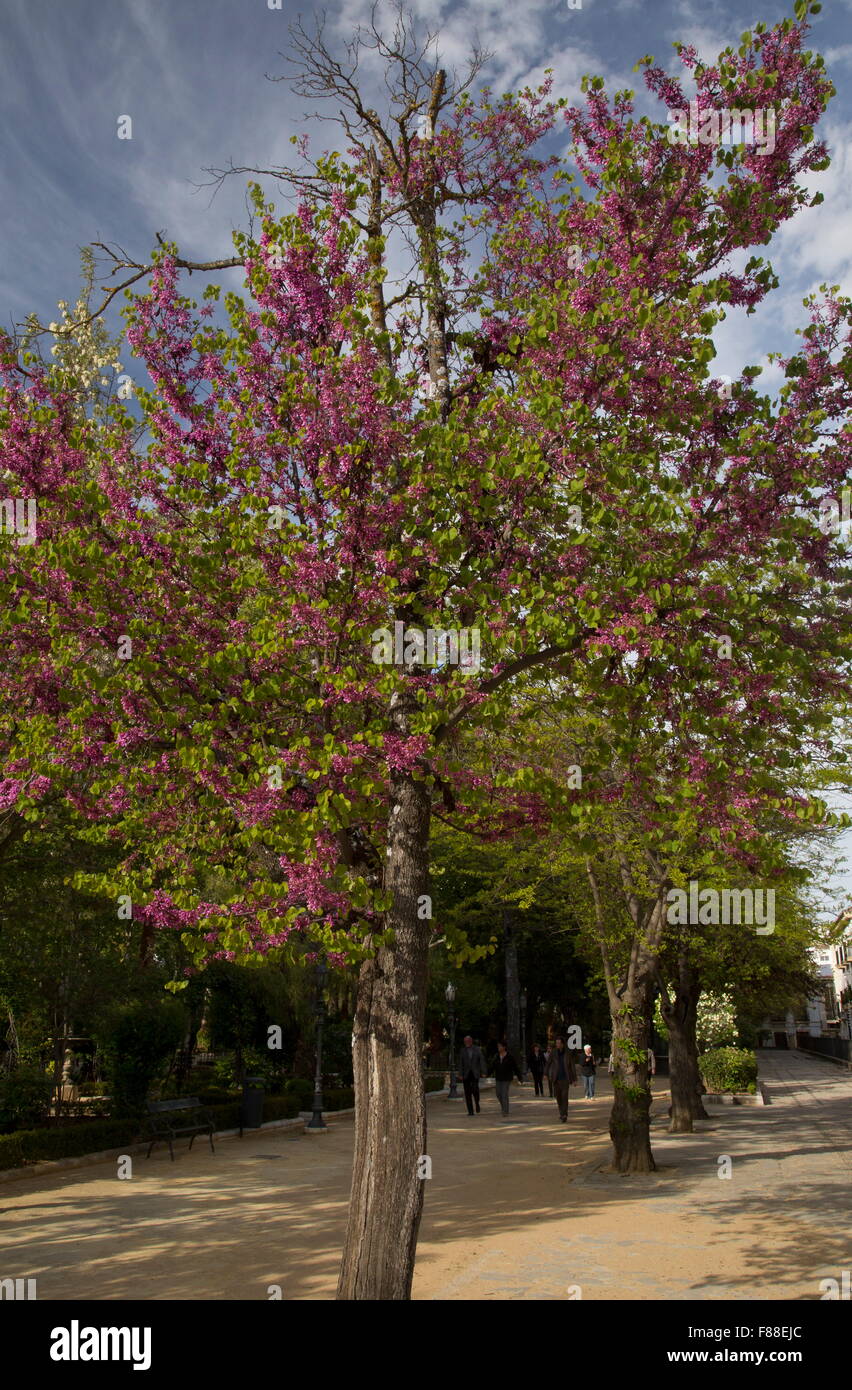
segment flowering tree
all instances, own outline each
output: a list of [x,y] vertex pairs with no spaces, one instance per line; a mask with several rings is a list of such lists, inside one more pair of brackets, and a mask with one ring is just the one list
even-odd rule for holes
[[[92,302],[96,284],[95,257],[90,246],[81,249],[82,288],[72,311],[67,301],[59,301],[60,318],[43,329],[35,314],[29,317],[20,341],[24,362],[35,360],[29,354],[38,349],[45,332],[54,338],[49,352],[53,360],[49,375],[55,390],[65,387],[69,395],[79,402],[80,408],[101,419],[105,418],[106,408],[115,385],[115,374],[122,374],[122,363],[118,360],[124,336],[110,333],[99,312],[95,311]],[[130,377],[119,377],[118,391],[125,399],[129,393]]]
[[[5,799],[12,805],[37,778],[59,783],[91,834],[124,847],[121,871],[98,881],[156,929],[179,931],[200,959],[287,950],[296,939],[360,969],[353,1047],[356,1100],[354,1180],[339,1291],[341,1298],[407,1298],[423,1196],[419,1159],[427,1144],[420,1064],[429,938],[429,843],[432,815],[506,830],[547,812],[535,792],[537,765],[482,775],[479,754],[529,672],[552,668],[581,703],[606,697],[625,747],[638,695],[651,722],[670,718],[673,680],[683,701],[701,691],[700,718],[735,719],[739,701],[773,707],[765,661],[752,670],[750,624],[768,620],[773,658],[829,685],[840,561],[812,522],[790,510],[835,487],[847,470],[847,438],[820,429],[848,409],[846,307],[833,303],[815,319],[777,415],[744,379],[729,402],[709,377],[710,331],[728,304],[755,306],[773,279],[760,259],[734,274],[727,262],[809,201],[797,177],[826,158],[810,132],[830,92],[820,60],[802,52],[803,18],[756,34],[710,69],[685,49],[704,106],[764,102],[779,113],[774,152],[674,144],[666,122],[635,121],[627,94],[609,102],[595,79],[585,109],[565,112],[588,197],[559,163],[532,154],[563,110],[545,89],[500,99],[453,88],[401,35],[374,43],[398,80],[392,113],[383,121],[319,40],[305,51],[307,81],[344,99],[349,156],[326,155],[306,174],[281,173],[301,192],[299,211],[281,219],[256,191],[259,236],[235,238],[248,299],[207,289],[203,307],[182,295],[175,247],[157,252],[149,291],[132,304],[128,340],[152,382],[137,389],[145,436],[116,401],[105,419],[83,421],[45,374],[25,378],[11,349],[4,359],[2,462],[39,504],[39,544],[2,551],[3,579],[11,586],[3,636],[17,651]],[[657,898],[635,959],[623,1037],[633,1045],[652,973]],[[386,294],[388,236],[407,233],[415,269],[399,296]],[[748,655],[731,665],[707,656],[708,638],[723,616]],[[483,641],[466,666],[428,634],[477,630]],[[669,106],[686,103],[676,83],[651,66],[645,80]],[[799,622],[815,576],[821,587],[810,630]],[[758,582],[756,603],[725,585],[732,575]],[[643,1146],[630,1139],[623,1166],[643,1166]],[[779,580],[781,557],[794,563],[792,589]],[[735,814],[715,827],[736,834]]]
[[737,1041],[737,1033],[733,1002],[731,995],[704,995],[698,1005],[697,1034],[700,1050],[705,1051],[709,1049],[725,1045],[735,1045]]

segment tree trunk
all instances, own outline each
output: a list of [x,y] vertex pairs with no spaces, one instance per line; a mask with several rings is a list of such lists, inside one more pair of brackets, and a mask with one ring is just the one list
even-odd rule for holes
[[147,969],[151,964],[153,960],[156,932],[153,922],[147,921],[143,924],[140,937],[139,952],[139,964],[142,969]]
[[678,976],[673,998],[661,997],[661,1013],[669,1033],[670,1084],[672,1101],[670,1133],[691,1133],[694,1129],[694,1119],[708,1118],[701,1099],[703,1087],[698,1066],[698,1052],[696,1036],[697,1011],[701,988],[697,975],[685,957],[681,956],[678,962]]
[[507,1020],[506,1039],[509,1052],[515,1059],[523,1072],[523,1067],[520,1055],[520,994],[517,947],[512,928],[512,916],[511,909],[503,908],[503,928],[506,992],[506,1012]]
[[[355,1139],[349,1216],[337,1294],[339,1300],[408,1300],[410,1294],[424,1191],[419,1162],[426,1152],[426,1120],[422,1059],[428,968],[429,926],[418,914],[418,900],[428,891],[431,781],[401,770],[392,772],[384,883],[393,900],[384,920],[394,939],[361,967],[353,1032],[353,1065],[355,1096]],[[440,401],[442,418],[447,419],[451,405],[446,328],[446,308],[439,254],[434,171],[423,194],[414,200],[411,210],[419,244],[427,320],[428,364],[431,395]],[[376,232],[380,229],[381,203],[379,158],[372,161],[370,242],[374,279],[381,266]],[[406,738],[419,707],[413,694],[395,694],[391,701],[390,727]],[[441,68],[433,75],[426,117],[425,138],[431,140],[446,86],[446,73]],[[373,323],[380,331],[385,318],[384,300],[373,294]],[[406,621],[417,616],[416,609],[397,614]]]
[[410,1294],[424,1186],[418,1163],[426,1151],[426,1120],[421,1058],[428,964],[428,923],[418,919],[417,900],[427,889],[431,788],[428,782],[400,772],[393,775],[385,884],[394,897],[385,922],[394,933],[394,941],[361,967],[353,1035],[353,1063],[356,1105],[353,1174],[349,1215],[337,1296],[341,1300],[407,1300]]
[[621,1173],[646,1173],[656,1171],[650,1143],[650,1111],[651,1099],[647,1053],[651,1035],[652,989],[650,977],[638,982],[629,992],[625,991],[619,1007],[612,1012],[612,1045],[615,1068],[613,1076],[614,1098],[609,1127],[614,1150],[613,1169]]

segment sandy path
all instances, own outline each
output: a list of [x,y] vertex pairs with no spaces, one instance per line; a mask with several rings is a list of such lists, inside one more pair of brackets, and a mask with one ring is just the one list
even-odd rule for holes
[[[463,1103],[437,1099],[429,1103],[429,1147],[432,1163],[414,1283],[414,1299],[570,1299],[703,1299],[821,1298],[820,1280],[852,1267],[852,1073],[799,1053],[764,1054],[761,1067],[774,1103],[763,1109],[719,1109],[694,1137],[666,1135],[664,1081],[658,1080],[653,1131],[659,1174],[622,1180],[598,1171],[608,1158],[609,1085],[603,1081],[598,1099],[587,1103],[573,1090],[568,1125],[557,1123],[555,1102],[513,1088],[511,1120],[502,1122],[493,1093],[485,1093],[482,1115],[468,1119]],[[199,1142],[172,1165],[166,1151],[135,1159],[133,1180],[119,1181],[112,1164],[0,1184],[0,1277],[37,1277],[39,1299],[266,1299],[270,1285],[280,1285],[284,1299],[332,1299],[347,1205],[352,1125],[343,1118],[318,1139],[274,1129],[218,1142],[215,1156]],[[719,1155],[732,1158],[732,1178],[719,1179]]]

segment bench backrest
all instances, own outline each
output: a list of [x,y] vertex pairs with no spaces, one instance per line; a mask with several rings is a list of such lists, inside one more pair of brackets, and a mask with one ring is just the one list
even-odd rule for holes
[[148,1102],[147,1108],[149,1113],[154,1114],[158,1113],[180,1111],[201,1108],[201,1101],[195,1097],[188,1097],[156,1102]]

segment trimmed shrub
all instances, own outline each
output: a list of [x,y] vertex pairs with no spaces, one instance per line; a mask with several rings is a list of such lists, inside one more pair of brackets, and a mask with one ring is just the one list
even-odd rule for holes
[[[353,1108],[355,1102],[354,1095],[354,1088],[339,1088],[324,1091],[323,1096],[326,1111],[333,1111]],[[311,1108],[310,1105],[304,1108]]]
[[148,1099],[165,1100],[188,1097],[196,1097],[202,1105],[209,1108],[221,1105],[228,1105],[239,1102],[241,1093],[238,1088],[206,1084],[201,1086],[193,1085],[191,1076],[182,1084],[176,1083],[172,1077],[161,1086],[152,1089]]
[[238,1128],[240,1124],[241,1106],[240,1101],[233,1101],[228,1104],[211,1105],[205,1107],[212,1117],[216,1130],[225,1130]]
[[302,1108],[297,1096],[291,1095],[264,1097],[263,1118],[264,1123],[282,1119],[296,1118]]
[[25,1161],[21,1149],[19,1134],[9,1134],[0,1136],[0,1170],[5,1170],[22,1166]]
[[[26,1131],[0,1136],[0,1170],[21,1167],[24,1163],[88,1155],[140,1142],[147,1137],[144,1129],[132,1119],[112,1119]],[[264,1098],[263,1121],[297,1117],[300,1109],[304,1109],[296,1095]],[[241,1107],[239,1099],[226,1104],[207,1105],[217,1131],[239,1128]],[[326,1092],[324,1097],[328,1111],[352,1108],[355,1092],[349,1087]]]
[[28,1128],[41,1122],[47,1117],[52,1089],[51,1079],[42,1070],[32,1067],[19,1067],[12,1071],[0,1073],[0,1134]]
[[442,1074],[438,1076],[426,1076],[424,1082],[424,1088],[427,1093],[444,1089],[444,1079]]
[[132,1123],[104,1120],[84,1124],[20,1131],[14,1134],[0,1137],[0,1168],[19,1167],[23,1162],[46,1161],[75,1156],[82,1156],[133,1143],[137,1137],[138,1127]]
[[285,1084],[284,1091],[284,1096],[294,1096],[300,1101],[296,1111],[312,1108],[314,1089],[313,1081],[302,1077],[290,1078]]
[[[239,1093],[224,1087],[209,1086],[201,1088],[193,1088],[188,1085],[181,1091],[175,1090],[173,1095],[195,1095],[204,1106],[211,1107],[229,1105],[239,1101]],[[165,1090],[161,1098],[167,1098]]]
[[726,1047],[709,1051],[699,1057],[699,1070],[709,1092],[742,1092],[755,1093],[757,1080],[757,1059],[753,1051],[731,1047]]

